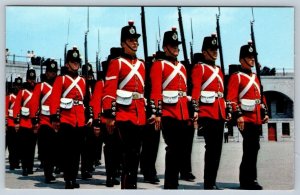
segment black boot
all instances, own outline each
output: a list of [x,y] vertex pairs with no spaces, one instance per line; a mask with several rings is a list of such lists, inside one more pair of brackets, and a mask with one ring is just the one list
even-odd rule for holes
[[109,177],[109,175],[106,180],[106,186],[109,187],[113,187],[114,185],[113,177]]
[[90,172],[86,171],[84,171],[81,175],[82,179],[84,180],[92,178],[92,174]]
[[65,189],[74,189],[74,188],[71,182],[70,181],[66,181],[65,184]]
[[76,181],[77,180],[73,181],[72,180],[72,184],[73,188],[80,188],[79,182],[78,184]]
[[28,172],[26,168],[24,168],[22,174],[22,176],[28,176]]

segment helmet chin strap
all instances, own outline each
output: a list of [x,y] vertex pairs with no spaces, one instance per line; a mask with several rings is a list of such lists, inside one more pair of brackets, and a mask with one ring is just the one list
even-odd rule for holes
[[128,47],[129,49],[135,52],[138,50],[136,49],[134,49],[128,45],[126,41],[125,42],[125,43]]
[[166,47],[168,51],[172,56],[172,57],[177,58],[177,56],[175,55],[170,51],[168,46],[166,46]]
[[215,61],[213,56],[212,56],[208,50],[206,50],[207,53],[210,58],[214,61]]
[[71,65],[69,64],[71,63],[68,63],[70,68],[72,72],[77,72],[79,70],[77,69],[78,70],[73,69]]
[[244,62],[250,67],[252,68],[253,66],[250,65],[245,58],[243,58]]

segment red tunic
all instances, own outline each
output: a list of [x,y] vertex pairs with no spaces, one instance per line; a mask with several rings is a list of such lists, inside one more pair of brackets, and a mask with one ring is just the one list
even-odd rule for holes
[[[216,97],[214,102],[212,103],[203,103],[200,101],[200,97],[201,91],[210,91],[218,93],[219,92],[224,93],[224,88],[223,83],[224,79],[223,74],[219,66],[215,66],[204,64],[198,63],[193,67],[191,76],[193,88],[192,89],[192,99],[199,101],[199,117],[206,117],[217,120],[224,119],[226,119],[226,115],[225,108],[226,106],[225,101],[223,97]],[[218,72],[217,76],[213,77],[210,76],[212,76],[214,72],[212,71],[218,71]],[[213,80],[209,79],[213,78]]]
[[[83,100],[85,95],[85,88],[86,86],[84,78],[78,76],[75,78],[70,77],[69,75],[64,75],[66,76],[58,76],[55,81],[53,85],[52,93],[50,96],[50,114],[52,115],[56,114],[58,109],[60,109],[60,122],[62,123],[66,123],[71,125],[74,127],[79,126],[77,127],[81,127],[85,125],[85,120]],[[72,108],[70,109],[66,109],[60,108],[60,101],[62,97],[73,99],[74,102],[79,101],[80,103],[76,105],[74,104]],[[74,87],[70,88],[70,86],[74,83]],[[67,93],[68,88],[69,89],[71,90]],[[78,81],[77,83],[74,81]]]
[[[103,117],[101,116],[102,112],[102,101],[103,93],[104,81],[102,80],[98,81],[97,82],[95,85],[94,91],[92,95],[92,97],[89,104],[93,109],[93,113],[94,119],[99,119],[103,122],[105,122]],[[100,119],[99,117],[100,115]]]
[[[163,101],[163,91],[178,91],[186,93],[187,92],[186,71],[185,67],[181,63],[177,61],[173,63],[169,61],[165,60],[158,60],[153,63],[150,74],[151,82],[152,89],[151,90],[150,99],[154,100],[156,107],[158,106],[158,101]],[[186,94],[184,96],[180,96],[177,103],[172,104],[162,103],[162,117],[171,117],[180,120],[189,120],[188,104],[188,100]],[[176,68],[179,68],[177,72],[178,73],[174,72],[174,77],[170,76]]]
[[36,114],[40,108],[40,113],[38,116],[40,120],[39,123],[41,125],[47,125],[51,127],[52,127],[52,125],[50,121],[50,115],[46,115],[41,111],[42,107],[42,105],[46,106],[50,106],[50,96],[52,92],[52,86],[46,82],[43,82],[36,85],[33,91],[33,97],[31,98],[30,105],[30,117],[32,118],[36,117]]
[[15,119],[19,116],[20,116],[20,127],[28,128],[32,128],[32,122],[29,116],[25,117],[21,115],[21,107],[29,108],[30,110],[30,106],[29,102],[32,97],[32,91],[25,89],[23,89],[19,91],[16,98],[15,103],[13,110],[13,115]]
[[[142,95],[144,95],[145,68],[144,63],[136,58],[132,59],[121,57],[110,61],[107,72],[105,82],[103,94],[103,109],[105,113],[112,108],[112,102],[116,101],[116,93],[117,89],[119,89],[131,92],[136,92]],[[130,121],[136,125],[146,125],[145,100],[143,97],[138,99],[133,99],[131,104],[127,106],[117,104],[116,117],[116,121]]]
[[10,94],[6,96],[6,112],[7,126],[12,127],[16,126],[14,124],[13,115],[10,114],[13,114],[13,110],[16,98],[17,97],[13,94]]
[[[240,100],[243,99],[259,100],[261,99],[260,88],[260,83],[257,77],[254,73],[247,74],[242,72],[237,72],[239,73],[232,74],[229,79],[228,88],[227,100],[231,102],[233,111],[237,111],[237,104],[241,109],[241,105]],[[261,108],[261,104],[256,104],[255,107],[254,111],[242,111],[243,115],[244,121],[260,125],[261,124],[262,124],[260,108]],[[252,77],[253,74],[255,77],[254,83],[250,86],[249,90],[241,97],[239,97],[240,94],[245,88],[249,82],[250,81],[249,77]]]

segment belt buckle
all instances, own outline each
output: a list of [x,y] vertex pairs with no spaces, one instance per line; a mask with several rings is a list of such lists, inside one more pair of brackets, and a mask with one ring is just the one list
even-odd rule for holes
[[260,104],[260,100],[258,99],[256,99],[255,102],[256,104]]
[[133,93],[133,99],[138,99],[139,95],[137,93]]
[[79,104],[79,100],[73,100],[74,104],[74,105],[78,105]]
[[179,97],[182,97],[183,96],[183,92],[181,91],[178,92]]
[[222,98],[223,97],[223,93],[218,91],[217,94],[219,98]]

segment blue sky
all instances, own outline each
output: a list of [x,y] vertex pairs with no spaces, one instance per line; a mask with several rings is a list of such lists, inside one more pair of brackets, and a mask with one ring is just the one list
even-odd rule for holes
[[[87,28],[87,7],[77,7],[63,6],[59,7],[51,6],[6,6],[6,47],[9,48],[11,54],[22,55],[26,55],[27,50],[34,50],[36,55],[46,57],[63,58],[64,46],[68,41],[68,48],[77,45],[80,50],[82,55],[84,54],[84,34]],[[262,66],[275,67],[278,71],[282,71],[282,68],[292,71],[294,68],[294,8],[290,7],[254,7],[254,11],[255,21],[254,26],[257,49],[259,54],[258,58]],[[142,33],[140,15],[141,11],[141,7],[89,7],[89,13],[90,21],[88,39],[88,57],[90,62],[94,64],[96,57],[96,52],[98,49],[98,29],[100,36],[100,55],[101,61],[106,59],[109,53],[109,48],[120,46],[120,31],[122,26],[126,25],[128,20],[134,20],[138,33]],[[239,63],[238,59],[240,46],[247,43],[250,38],[250,20],[252,20],[252,14],[251,7],[220,7],[221,12],[220,21],[224,61],[227,68],[229,64],[235,64]],[[194,44],[194,52],[199,52],[201,49],[203,37],[207,36],[216,31],[216,15],[218,12],[218,7],[182,7],[182,15],[186,42],[189,55],[189,43],[191,40],[191,17],[193,22]],[[160,22],[161,44],[164,32],[171,29],[174,25],[179,31],[178,18],[178,12],[177,7],[145,7],[148,48],[149,56],[157,50],[157,39],[159,34],[158,21],[158,17]],[[137,54],[140,58],[144,58],[142,37],[140,39],[140,46]],[[69,19],[70,21],[69,36],[67,36]],[[183,60],[182,50],[178,59]]]

